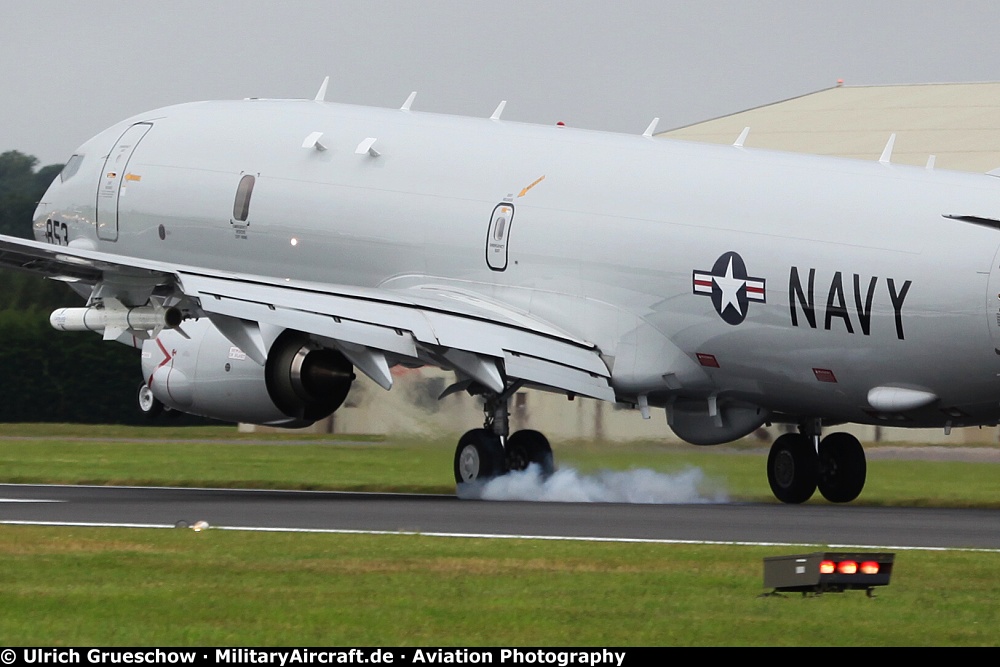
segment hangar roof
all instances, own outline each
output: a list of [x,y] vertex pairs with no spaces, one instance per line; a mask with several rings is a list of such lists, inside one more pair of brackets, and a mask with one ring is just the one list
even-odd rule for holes
[[892,133],[897,135],[892,154],[892,162],[924,166],[931,154],[936,156],[935,167],[982,173],[1000,167],[1000,83],[963,83],[878,86],[839,86],[700,123],[660,133],[656,136],[717,143],[733,143],[745,126],[751,129],[744,146],[877,160]]

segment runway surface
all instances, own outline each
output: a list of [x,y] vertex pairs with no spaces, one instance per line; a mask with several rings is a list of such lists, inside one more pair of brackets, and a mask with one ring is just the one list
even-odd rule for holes
[[815,505],[795,506],[771,504],[703,504],[667,505],[469,501],[446,496],[164,488],[0,485],[0,523],[45,523],[69,525],[134,525],[171,527],[182,521],[189,525],[205,520],[213,527],[260,529],[422,533],[461,536],[519,536],[561,539],[597,539],[684,542],[753,543],[883,547],[1000,549],[1000,510],[982,510]]

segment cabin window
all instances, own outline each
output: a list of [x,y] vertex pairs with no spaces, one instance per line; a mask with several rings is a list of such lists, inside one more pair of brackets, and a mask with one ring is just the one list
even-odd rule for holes
[[242,177],[238,187],[234,204],[233,217],[235,221],[245,222],[248,217],[250,201],[255,181],[255,177],[248,174]]
[[60,179],[62,183],[68,180],[77,173],[84,156],[73,154],[66,163],[60,173]]

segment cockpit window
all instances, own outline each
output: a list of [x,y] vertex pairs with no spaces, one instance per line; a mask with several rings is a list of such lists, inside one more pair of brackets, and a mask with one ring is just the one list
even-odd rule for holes
[[82,155],[73,154],[66,163],[60,173],[60,178],[61,182],[65,182],[77,173],[83,158]]

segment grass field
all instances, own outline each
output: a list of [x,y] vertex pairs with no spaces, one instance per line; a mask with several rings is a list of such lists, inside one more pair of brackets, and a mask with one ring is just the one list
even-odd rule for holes
[[[789,552],[786,548],[579,543],[441,538],[413,535],[366,536],[17,526],[0,526],[0,645],[573,645],[1000,645],[1000,553],[906,551],[898,554],[892,584],[870,600],[862,592],[762,598],[761,558]],[[436,442],[302,436],[239,436],[231,429],[134,430],[124,428],[5,426],[0,427],[0,481],[15,481],[451,491],[451,441]],[[584,471],[643,466],[670,473],[695,464],[736,498],[771,500],[763,472],[763,450],[743,449],[728,452],[640,443],[602,447],[579,442],[556,448],[561,462]],[[861,502],[1000,507],[997,465],[874,460]]]
[[999,642],[1000,554],[905,552],[898,555],[892,584],[872,599],[857,591],[804,598],[799,595],[762,598],[761,560],[775,549],[633,544],[554,543],[523,540],[484,540],[399,536],[264,534],[218,531],[5,527],[0,530],[0,581],[4,594],[0,633],[5,645],[491,645],[995,645]]
[[[192,486],[205,487],[453,493],[452,459],[457,436],[437,439],[324,436],[293,434],[239,434],[231,427],[146,428],[57,425],[0,425],[0,482]],[[734,500],[775,502],[765,476],[765,445],[718,448],[648,442],[614,443],[571,442],[555,444],[557,464],[586,472],[645,468],[673,474],[694,467],[704,471],[706,491],[723,490]],[[868,483],[856,504],[1000,508],[999,465],[955,461],[877,460],[869,462]],[[824,503],[817,493],[811,502]]]

